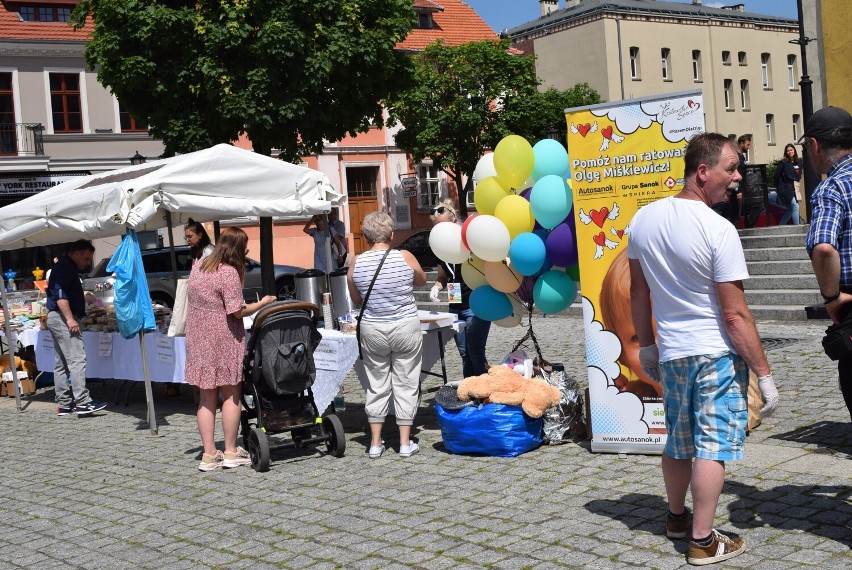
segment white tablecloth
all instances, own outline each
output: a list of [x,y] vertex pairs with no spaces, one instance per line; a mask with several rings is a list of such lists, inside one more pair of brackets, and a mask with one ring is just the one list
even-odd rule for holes
[[[144,380],[141,356],[141,345],[138,336],[127,340],[117,333],[84,332],[83,336],[87,354],[86,377],[140,381]],[[320,348],[328,350],[317,356],[317,375],[312,389],[317,407],[322,414],[333,400],[358,358],[358,347],[355,335],[344,334],[334,330],[319,329],[324,338]],[[153,382],[169,382],[184,383],[185,353],[185,337],[169,337],[156,331],[145,335],[150,377]],[[441,361],[438,346],[438,330],[446,349],[459,326],[463,327],[465,323],[459,322],[452,327],[424,330],[423,370],[430,370]],[[53,372],[55,357],[52,338],[48,331],[36,331],[34,342],[37,366],[40,371]],[[449,370],[450,381],[454,379]]]

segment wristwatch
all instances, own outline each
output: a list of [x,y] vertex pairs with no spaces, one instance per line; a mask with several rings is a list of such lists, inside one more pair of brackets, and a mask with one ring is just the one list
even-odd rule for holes
[[824,300],[824,304],[829,304],[833,302],[839,298],[841,292],[838,289],[837,293],[832,296],[826,296],[821,290],[820,293]]

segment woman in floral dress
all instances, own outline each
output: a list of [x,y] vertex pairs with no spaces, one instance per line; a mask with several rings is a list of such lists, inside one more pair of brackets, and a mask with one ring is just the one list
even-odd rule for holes
[[[226,228],[222,233],[212,253],[193,265],[188,284],[187,301],[185,378],[188,383],[200,388],[200,400],[197,415],[198,427],[204,450],[199,469],[205,471],[226,467],[235,467],[250,463],[249,454],[236,444],[241,412],[242,363],[245,350],[245,331],[242,318],[277,300],[273,295],[264,296],[260,301],[246,305],[243,299],[242,288],[248,239],[246,233],[238,228]],[[223,399],[221,420],[224,437],[224,452],[217,449],[214,437],[217,404],[220,393]]]

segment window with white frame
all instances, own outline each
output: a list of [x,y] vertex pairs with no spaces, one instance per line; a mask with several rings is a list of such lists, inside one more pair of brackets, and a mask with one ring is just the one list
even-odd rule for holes
[[750,109],[750,103],[749,84],[748,80],[741,80],[740,84],[741,106],[744,111]]
[[792,134],[793,132],[792,141],[798,141],[800,134],[800,115],[795,113],[792,117]]
[[636,80],[641,80],[640,56],[639,47],[634,46],[629,48],[630,70],[631,75],[631,79]]
[[771,57],[769,53],[762,53],[761,56],[761,75],[762,85],[764,89],[771,89]]
[[797,81],[798,74],[797,65],[797,57],[793,54],[789,54],[787,57],[787,64],[788,86],[790,90],[796,90],[798,86]]
[[722,61],[723,65],[731,65],[730,51],[722,51]]
[[692,50],[692,65],[693,77],[694,81],[702,81],[703,77],[702,63],[701,58],[701,50]]
[[733,110],[733,94],[732,79],[724,79],[724,98],[725,108],[728,110]]
[[419,183],[418,187],[417,202],[418,211],[425,211],[439,203],[441,199],[441,195],[440,191],[441,187],[437,169],[432,163],[422,163],[417,166],[417,174]]
[[671,70],[671,53],[669,48],[661,48],[661,63],[662,79],[665,81],[672,81]]
[[766,133],[767,143],[771,145],[775,144],[774,119],[774,114],[766,114]]

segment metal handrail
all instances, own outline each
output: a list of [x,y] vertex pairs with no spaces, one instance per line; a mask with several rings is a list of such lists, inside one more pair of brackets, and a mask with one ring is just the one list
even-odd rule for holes
[[44,126],[39,123],[4,123],[0,122],[0,156],[44,156],[44,144],[43,140]]

